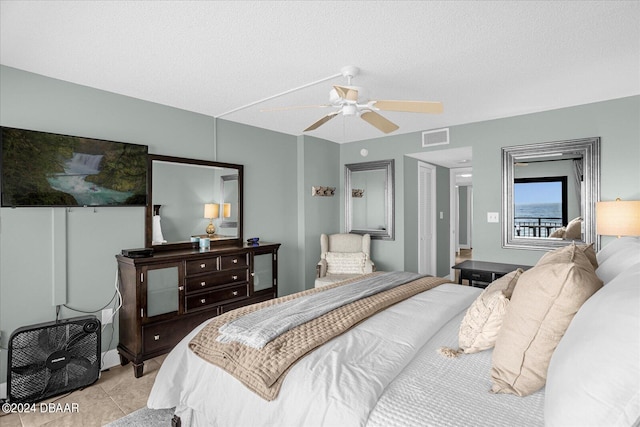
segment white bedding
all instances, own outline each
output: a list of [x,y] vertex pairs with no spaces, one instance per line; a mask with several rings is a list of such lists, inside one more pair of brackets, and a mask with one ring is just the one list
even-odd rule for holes
[[528,427],[543,426],[544,389],[526,397],[504,394],[493,394],[489,392],[491,385],[491,358],[493,349],[470,354],[464,354],[454,359],[445,358],[436,352],[440,346],[458,347],[458,332],[464,312],[450,321],[421,349],[413,360],[386,389],[371,414],[367,426],[372,427],[457,427],[480,426],[503,427],[524,426]]
[[[444,284],[395,305],[363,322],[348,332],[332,340],[303,358],[288,373],[278,397],[270,402],[260,398],[227,373],[199,358],[188,349],[187,344],[204,325],[197,328],[182,341],[167,357],[157,377],[148,401],[148,406],[155,409],[176,407],[176,414],[181,417],[183,425],[242,426],[274,425],[281,426],[364,426],[369,416],[385,389],[412,360],[426,342],[455,317],[461,317],[479,293],[480,289],[451,284]],[[456,361],[444,360],[453,366]],[[450,340],[441,345],[452,345]]]

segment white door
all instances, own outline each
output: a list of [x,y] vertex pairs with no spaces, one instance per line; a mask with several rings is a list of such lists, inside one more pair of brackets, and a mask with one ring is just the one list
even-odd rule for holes
[[425,274],[436,275],[436,187],[436,170],[435,166],[422,162],[418,162],[419,181],[418,184],[418,204],[419,208],[418,219],[418,269],[420,274]]

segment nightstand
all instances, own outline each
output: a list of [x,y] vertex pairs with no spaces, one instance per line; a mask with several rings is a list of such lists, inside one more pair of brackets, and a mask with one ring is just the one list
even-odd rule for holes
[[461,284],[463,279],[468,280],[470,285],[472,286],[484,288],[489,284],[498,278],[503,276],[519,268],[526,270],[533,266],[502,263],[488,262],[471,260],[467,260],[453,266],[451,267],[454,269],[459,269],[460,273],[458,283]]

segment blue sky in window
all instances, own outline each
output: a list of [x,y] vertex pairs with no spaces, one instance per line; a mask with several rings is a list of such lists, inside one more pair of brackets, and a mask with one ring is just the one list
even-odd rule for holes
[[514,183],[514,200],[515,204],[530,204],[553,203],[562,203],[562,182],[543,182],[533,183]]

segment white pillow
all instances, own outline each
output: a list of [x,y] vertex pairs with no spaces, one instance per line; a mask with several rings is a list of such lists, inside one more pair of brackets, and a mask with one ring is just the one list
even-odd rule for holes
[[597,256],[597,260],[599,264],[605,261],[613,255],[623,253],[624,251],[633,250],[640,251],[640,237],[626,237],[617,238],[613,240],[598,251]]
[[575,316],[552,356],[547,375],[544,413],[546,427],[586,426],[632,426],[640,416],[640,263],[636,263],[588,299]]
[[325,258],[327,262],[327,274],[365,274],[365,262],[368,256],[363,252],[351,253],[331,252],[327,252]]
[[622,237],[611,242],[598,252],[597,259],[599,264],[596,273],[605,284],[613,280],[619,274],[635,263],[640,262],[640,238],[632,237]]

